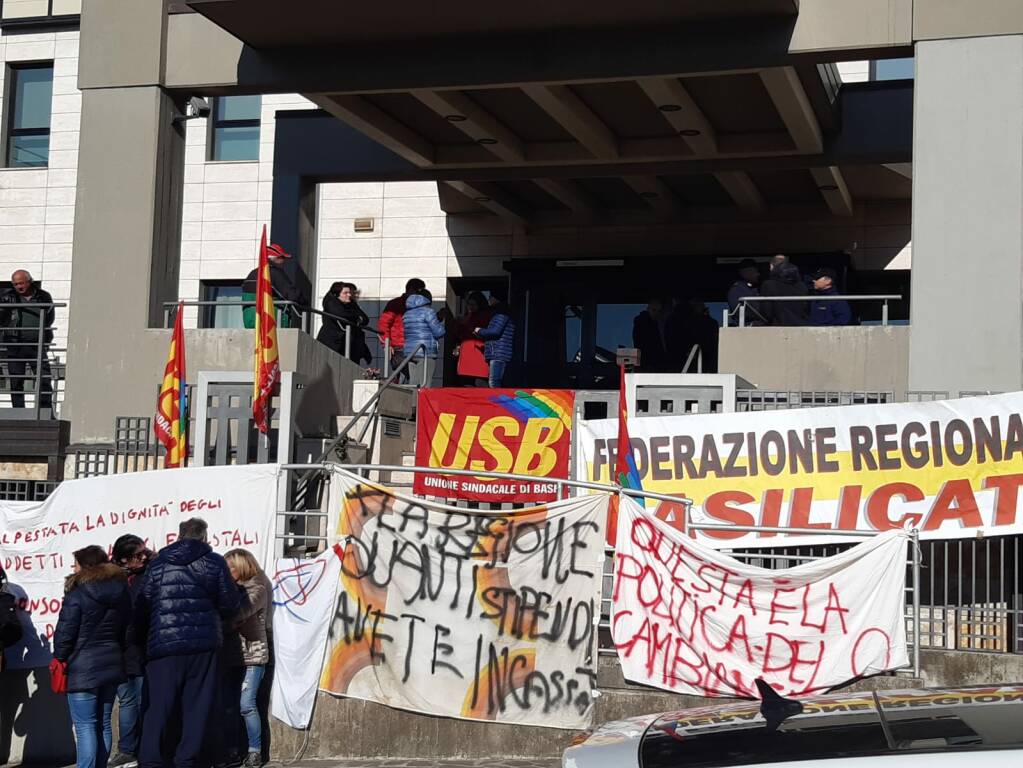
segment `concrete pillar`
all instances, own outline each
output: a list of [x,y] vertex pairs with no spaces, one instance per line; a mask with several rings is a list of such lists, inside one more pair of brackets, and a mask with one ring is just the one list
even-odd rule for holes
[[[79,85],[83,92],[74,234],[73,293],[69,324],[67,385],[64,414],[71,422],[71,441],[90,441],[110,436],[116,415],[139,415],[121,412],[116,391],[121,377],[138,387],[139,375],[123,376],[134,368],[129,350],[146,328],[162,326],[163,303],[177,297],[185,145],[183,124],[175,121],[181,106],[161,85],[166,17],[163,0],[138,0],[128,4],[114,0],[94,0],[83,7]],[[154,406],[159,370],[150,376]]]
[[941,40],[916,43],[912,233],[913,247],[909,388],[913,390],[997,390],[1023,390],[1023,116],[1023,35]]

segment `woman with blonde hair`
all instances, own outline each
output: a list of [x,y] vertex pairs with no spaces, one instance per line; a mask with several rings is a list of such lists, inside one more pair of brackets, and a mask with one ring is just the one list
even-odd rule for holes
[[230,711],[236,723],[236,711],[244,722],[248,751],[243,763],[244,768],[257,768],[262,765],[262,720],[257,703],[259,690],[270,658],[270,598],[272,586],[252,553],[244,549],[235,549],[228,552],[225,557],[233,578],[243,592],[241,610],[234,619],[232,631],[225,637],[224,656],[232,686]]

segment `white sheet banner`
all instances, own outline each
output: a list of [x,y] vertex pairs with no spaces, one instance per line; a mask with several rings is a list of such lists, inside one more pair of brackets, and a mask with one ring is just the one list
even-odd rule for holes
[[62,603],[64,578],[72,572],[72,552],[93,543],[109,550],[117,538],[126,533],[138,535],[155,551],[176,540],[179,522],[192,517],[202,517],[209,525],[210,545],[220,553],[239,547],[250,550],[262,564],[271,550],[277,501],[278,464],[160,470],[63,481],[44,502],[0,502],[0,560],[31,626],[26,626],[24,642],[7,650],[7,662],[14,668],[46,666],[50,660],[50,643]]
[[271,714],[294,728],[305,729],[309,725],[321,672],[327,638],[336,603],[343,551],[339,544],[313,559],[278,559],[273,576],[273,628],[276,666],[271,693]]
[[455,508],[401,495],[342,473],[343,502],[338,531],[347,541],[339,598],[320,685],[326,691],[438,716],[575,729],[590,725],[596,679],[595,633],[598,620],[607,496],[589,496],[504,512]]
[[747,565],[695,541],[642,510],[632,499],[623,498],[619,518],[612,614],[612,634],[626,679],[679,693],[707,696],[758,697],[754,680],[763,678],[784,695],[802,695],[908,664],[904,610],[908,535],[898,530],[881,534],[837,555],[778,571]]
[[[774,411],[636,418],[629,421],[631,445],[645,491],[691,499],[693,520],[718,525],[811,528],[821,533],[799,538],[800,545],[844,541],[826,532],[836,529],[875,531],[916,527],[923,539],[969,538],[1023,533],[1023,393],[1017,393],[921,403],[850,406]],[[586,479],[607,482],[616,460],[617,419],[579,422],[577,450]],[[702,530],[697,537],[714,546],[735,547],[792,545],[782,533]],[[658,517],[680,529],[683,523],[680,505],[651,499],[646,506]]]

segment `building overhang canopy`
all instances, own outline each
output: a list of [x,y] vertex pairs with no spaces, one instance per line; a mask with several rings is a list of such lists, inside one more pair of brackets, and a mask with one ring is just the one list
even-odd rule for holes
[[524,227],[575,219],[603,223],[683,220],[696,206],[737,218],[775,216],[778,206],[803,206],[826,216],[851,217],[857,200],[908,200],[910,181],[885,166],[911,159],[911,104],[905,88],[844,89],[834,63],[789,54],[788,41],[799,10],[797,0],[637,0],[627,3],[593,0],[525,0],[474,7],[463,0],[436,3],[388,1],[341,7],[331,0],[191,0],[190,5],[281,68],[290,68],[298,90],[315,104],[407,162],[424,177],[441,181],[441,204],[449,213],[490,212]]
[[545,33],[560,30],[603,29],[668,25],[707,20],[795,15],[798,10],[798,0],[632,0],[628,3],[599,0],[524,0],[479,3],[475,0],[378,0],[366,4],[331,0],[193,0],[187,4],[252,47],[262,50],[300,46],[345,45],[450,38],[478,35]]

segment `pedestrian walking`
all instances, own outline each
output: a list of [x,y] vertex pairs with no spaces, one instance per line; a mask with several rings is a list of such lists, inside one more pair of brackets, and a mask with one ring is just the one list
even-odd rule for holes
[[193,518],[180,523],[178,540],[161,550],[146,569],[135,605],[135,631],[146,640],[147,705],[144,711],[139,768],[163,768],[162,745],[170,725],[180,725],[180,734],[174,746],[174,768],[196,768],[215,699],[218,680],[218,656],[223,640],[222,621],[232,621],[240,606],[240,597],[224,558],[213,552],[207,542],[207,524],[202,519]]
[[424,367],[410,373],[412,384],[429,386],[432,380],[439,351],[439,339],[445,335],[445,327],[431,307],[432,295],[427,289],[423,288],[418,293],[408,296],[406,303],[406,310],[403,318],[404,336],[404,356],[412,359],[412,364]]
[[117,688],[126,678],[124,657],[131,614],[131,602],[126,578],[122,570],[108,561],[106,551],[98,546],[92,545],[74,552],[73,574],[66,582],[67,589],[53,638],[53,657],[66,666],[67,700],[75,734],[77,768],[106,768],[112,743],[111,716]]
[[485,341],[484,350],[484,357],[488,365],[488,387],[497,388],[502,386],[507,367],[513,358],[515,327],[510,308],[503,293],[492,290],[490,300],[492,316],[486,327],[475,328],[476,335]]
[[[127,679],[117,687],[118,721],[118,739],[117,750],[108,762],[109,768],[127,768],[137,763],[141,730],[142,695],[144,678],[144,638],[138,638],[134,631],[134,622],[130,622],[128,630],[124,660]],[[113,563],[122,570],[126,578],[132,605],[138,597],[144,571],[153,553],[146,548],[144,539],[132,534],[125,534],[118,538],[112,547]]]
[[270,597],[273,586],[250,551],[235,548],[225,555],[233,579],[242,591],[241,609],[235,618],[232,629],[225,637],[224,659],[229,669],[227,676],[229,685],[226,723],[229,735],[235,733],[239,715],[243,723],[247,749],[242,766],[246,768],[259,768],[262,764],[262,742],[263,718],[258,706],[258,695],[270,657],[270,640],[271,628]]

